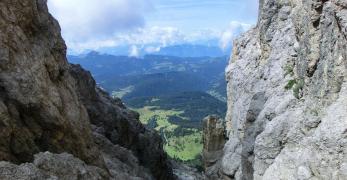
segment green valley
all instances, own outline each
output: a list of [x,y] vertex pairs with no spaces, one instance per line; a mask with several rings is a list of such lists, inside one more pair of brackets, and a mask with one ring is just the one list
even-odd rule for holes
[[121,98],[126,105],[140,114],[140,120],[148,128],[157,130],[164,141],[164,149],[171,158],[195,167],[201,167],[202,137],[202,119],[207,116],[213,114],[224,118],[226,111],[226,83],[224,79],[224,69],[227,63],[227,57],[221,57],[214,58],[208,57],[196,57],[192,58],[150,55],[139,59],[120,56],[102,55],[95,52],[82,57],[70,57],[70,61],[74,63],[78,63],[90,70],[100,87],[104,88],[108,92],[115,98]]
[[183,92],[170,95],[153,97],[145,97],[133,98],[127,101],[129,106],[134,108],[135,111],[139,112],[141,122],[147,125],[147,127],[157,130],[163,138],[166,146],[164,148],[171,158],[184,162],[193,166],[200,166],[199,157],[202,151],[202,143],[201,120],[206,116],[210,114],[215,114],[222,117],[225,116],[226,107],[225,103],[204,92]]
[[190,120],[181,116],[183,111],[165,110],[159,110],[158,111],[159,107],[150,107],[146,106],[139,109],[133,109],[140,113],[140,120],[149,127],[156,129],[162,136],[165,141],[165,149],[170,157],[182,160],[183,161],[189,161],[193,160],[200,154],[202,150],[202,146],[201,131],[197,129],[193,128],[183,128],[178,125],[169,122],[170,117],[175,116],[179,117],[188,121]]

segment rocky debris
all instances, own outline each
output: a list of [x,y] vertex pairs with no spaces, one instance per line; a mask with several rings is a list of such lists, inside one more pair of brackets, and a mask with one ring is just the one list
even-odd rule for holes
[[41,179],[57,179],[56,177],[52,177],[46,174],[41,170],[36,167],[35,165],[31,164],[26,164],[16,165],[9,162],[2,161],[1,163],[0,161],[0,179],[13,180],[22,180]]
[[173,166],[173,171],[175,175],[178,180],[202,180],[206,179],[206,178],[203,172],[200,172],[196,169],[174,161],[171,161],[171,162]]
[[342,0],[285,0],[281,1],[273,0],[261,0],[258,25],[235,41],[233,54],[226,72],[228,83],[228,110],[226,118],[227,130],[229,139],[225,146],[220,170],[222,174],[221,179],[347,179],[346,169],[347,155],[347,74],[346,1]]
[[111,142],[106,138],[98,133],[94,133],[94,139],[96,143],[101,151],[108,170],[114,179],[148,179],[146,180],[156,179],[152,175],[150,170],[140,165],[138,158],[133,154],[133,152],[123,147],[116,145]]
[[[129,179],[174,179],[172,168],[162,148],[161,138],[156,133],[145,128],[139,121],[138,114],[127,109],[119,99],[112,99],[107,94],[97,87],[91,75],[78,66],[74,65],[69,65],[66,59],[66,47],[60,33],[60,28],[57,22],[48,12],[46,0],[1,0],[0,5],[0,160],[7,161],[2,163],[10,170],[0,176],[5,176],[12,172],[32,173],[32,179],[51,176],[48,172],[53,172],[52,176],[63,176],[66,169],[58,163],[63,163],[62,159],[71,157],[66,155],[53,155],[48,157],[56,160],[58,164],[49,164],[49,166],[38,166],[34,160],[34,154],[47,151],[58,154],[65,152],[73,155],[73,164],[65,164],[80,171],[89,171],[95,169],[85,179],[110,179],[114,178]],[[53,162],[53,160],[45,159],[44,164]],[[74,171],[72,177],[81,175]],[[34,162],[30,164],[13,165],[28,162]],[[79,169],[80,165],[88,169]]]
[[101,180],[109,178],[107,171],[97,167],[93,166],[88,166],[82,161],[74,157],[73,155],[65,153],[61,154],[54,154],[47,152],[35,155],[35,159],[33,163],[28,163],[17,165],[4,161],[0,162],[0,179],[13,180],[29,180],[33,179],[66,180],[88,179],[92,180]]
[[207,116],[203,121],[203,160],[205,172],[206,176],[210,179],[218,179],[220,166],[220,160],[223,155],[223,148],[226,142],[226,137],[224,121],[218,117],[216,116]]

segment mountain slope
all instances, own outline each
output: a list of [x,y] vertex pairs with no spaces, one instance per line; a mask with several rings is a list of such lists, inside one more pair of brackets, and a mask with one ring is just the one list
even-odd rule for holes
[[164,110],[172,110],[181,111],[180,117],[176,116],[170,116],[169,121],[173,124],[179,125],[186,128],[194,128],[201,129],[201,120],[205,117],[211,114],[219,115],[221,117],[225,117],[226,108],[226,104],[222,102],[208,94],[203,92],[183,92],[179,93],[171,93],[170,95],[149,97],[135,97],[127,100],[128,106],[135,108],[141,108],[147,106],[151,106],[153,110],[159,109]]
[[110,92],[119,92],[119,90],[129,87],[132,90],[122,96],[122,99],[126,101],[131,98],[136,97],[156,96],[173,94],[177,92],[192,91],[205,91],[209,88],[206,80],[192,73],[180,72],[168,72],[164,73],[146,74],[141,75],[127,76],[119,77],[103,81],[100,85]]
[[[182,44],[170,45],[163,47],[163,44],[144,44],[135,46],[138,52],[138,56],[157,55],[169,56],[182,57],[200,57],[204,56],[209,57],[218,57],[225,56],[230,54],[231,47],[227,47],[227,51],[223,51],[219,46],[219,39],[210,39],[212,40],[187,43]],[[128,56],[134,47],[133,45],[120,45],[122,46],[98,48],[99,52],[116,56]]]
[[224,75],[224,70],[227,64],[227,57],[212,58],[208,57],[196,57],[192,58],[188,57],[158,56],[153,55],[142,58],[132,58],[121,56],[103,55],[95,52],[91,52],[85,56],[69,56],[69,62],[76,64],[80,64],[85,68],[91,71],[98,84],[110,93],[122,98],[129,97],[162,95],[174,92],[193,91],[204,91],[209,92],[220,99],[225,101],[226,95],[226,87]]

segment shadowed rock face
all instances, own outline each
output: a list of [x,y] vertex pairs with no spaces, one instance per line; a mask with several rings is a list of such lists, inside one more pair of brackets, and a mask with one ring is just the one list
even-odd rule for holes
[[91,122],[95,127],[95,131],[105,137],[111,142],[131,150],[138,159],[140,164],[141,165],[150,169],[155,177],[162,179],[169,179],[172,174],[170,164],[167,159],[166,155],[162,149],[162,138],[154,132],[145,128],[140,122],[138,113],[128,110],[119,99],[114,99],[112,98],[102,90],[96,87],[95,83],[90,73],[84,70],[78,65],[71,65],[70,72],[76,81],[78,91],[78,96],[85,106],[87,110]]
[[61,152],[67,151],[88,162],[102,166],[102,159],[96,147],[92,141],[89,119],[86,109],[78,99],[75,83],[68,71],[69,67],[65,57],[66,47],[60,35],[60,30],[58,24],[49,14],[45,1],[31,0],[27,1],[15,0],[5,0],[0,2],[0,48],[0,70],[0,133],[0,159],[16,162],[25,162],[33,160],[33,154],[43,151]]
[[345,0],[261,0],[258,25],[245,34],[235,42],[233,54],[226,72],[228,83],[228,111],[226,119],[229,139],[224,148],[224,154],[221,165],[222,179],[346,179],[347,155],[347,33],[347,4]]
[[[45,151],[56,153],[67,152],[89,165],[100,168],[106,171],[106,176],[117,174],[117,170],[111,171],[111,167],[121,163],[125,169],[133,169],[135,165],[127,161],[123,161],[112,155],[112,151],[107,150],[102,144],[108,143],[116,149],[126,148],[118,151],[136,160],[136,169],[143,169],[146,173],[134,172],[132,175],[148,179],[152,177],[159,179],[173,179],[171,167],[162,148],[161,138],[153,132],[146,129],[138,120],[138,114],[127,109],[120,100],[112,99],[105,93],[96,87],[95,82],[88,72],[77,66],[69,65],[66,59],[66,46],[60,34],[60,29],[58,24],[47,11],[46,0],[1,0],[0,5],[0,160],[16,163],[30,162],[34,160],[34,154]],[[95,140],[92,131],[100,135],[103,141]],[[126,172],[123,177],[127,177]]]

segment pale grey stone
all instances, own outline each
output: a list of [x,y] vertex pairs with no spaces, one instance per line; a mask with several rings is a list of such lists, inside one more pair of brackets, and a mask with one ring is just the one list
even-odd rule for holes
[[[260,5],[260,15],[257,27],[252,29],[236,40],[229,66],[226,70],[226,76],[228,83],[228,110],[226,118],[227,129],[229,141],[225,144],[221,170],[229,179],[294,179],[347,179],[345,164],[347,160],[347,57],[347,40],[346,35],[347,15],[346,11],[347,3],[342,0],[323,1],[317,0],[308,1],[300,0],[261,0]],[[264,97],[261,101],[254,98],[263,93]]]

